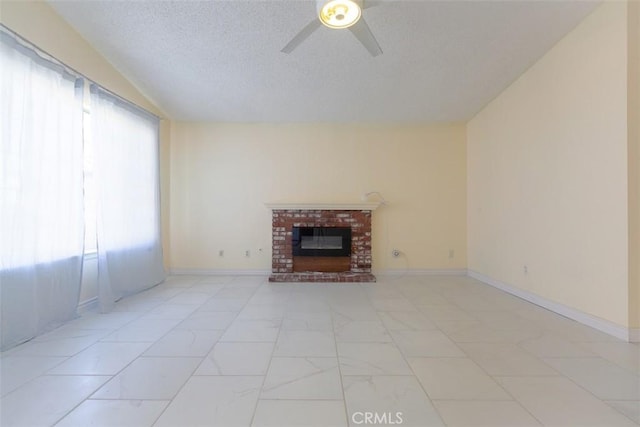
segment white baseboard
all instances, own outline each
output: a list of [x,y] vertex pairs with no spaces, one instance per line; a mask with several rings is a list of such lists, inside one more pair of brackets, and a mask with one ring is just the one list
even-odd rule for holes
[[88,312],[98,308],[98,298],[97,296],[84,301],[79,303],[77,308],[77,312],[80,316],[81,315]]
[[244,276],[267,276],[271,274],[271,270],[254,270],[232,269],[171,269],[170,272],[171,275],[208,275],[225,276],[229,275]]
[[[411,269],[407,270],[403,269],[386,269],[373,271],[373,275],[391,276],[418,276],[423,275],[434,276],[438,275],[451,276],[467,276],[467,269]],[[271,270],[252,270],[230,269],[170,269],[170,275],[227,275],[250,276],[257,276],[268,275],[272,274]]]
[[633,330],[619,325],[609,321],[545,298],[538,295],[494,279],[472,270],[468,270],[468,275],[473,278],[494,287],[563,316],[625,341],[632,342],[637,342],[640,337],[639,330]]
[[[401,276],[467,276],[467,269],[461,269],[385,269],[383,270],[375,270],[371,272],[375,275],[396,277]],[[267,276],[271,274],[271,270],[252,270],[230,269],[170,269],[170,275],[226,275],[249,276]]]
[[373,273],[374,275],[383,276],[390,276],[394,277],[401,276],[467,276],[467,269],[383,269],[381,270],[374,270]]

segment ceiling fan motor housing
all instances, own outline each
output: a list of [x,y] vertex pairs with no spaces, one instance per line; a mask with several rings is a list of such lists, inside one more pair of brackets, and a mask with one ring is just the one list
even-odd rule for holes
[[347,28],[355,24],[360,19],[363,5],[363,0],[316,0],[316,7],[319,19],[325,26],[338,29],[343,28]]

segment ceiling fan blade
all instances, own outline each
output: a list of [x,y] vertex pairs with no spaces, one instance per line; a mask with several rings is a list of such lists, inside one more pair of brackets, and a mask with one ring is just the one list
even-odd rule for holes
[[322,25],[319,19],[314,19],[301,30],[285,47],[281,49],[281,52],[289,54],[305,40],[318,28]]
[[357,23],[349,28],[349,29],[354,35],[369,52],[373,57],[377,56],[383,53],[381,48],[378,43],[368,26],[364,18],[365,17],[361,17]]

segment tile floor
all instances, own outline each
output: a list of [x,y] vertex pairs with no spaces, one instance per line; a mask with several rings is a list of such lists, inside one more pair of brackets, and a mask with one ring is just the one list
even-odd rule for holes
[[108,314],[89,313],[53,331],[1,355],[1,426],[12,426],[340,426],[379,425],[426,426],[631,426],[640,424],[640,347],[617,340],[464,276],[381,278],[374,284],[268,283],[265,277],[173,276],[157,287],[119,302],[115,311]]

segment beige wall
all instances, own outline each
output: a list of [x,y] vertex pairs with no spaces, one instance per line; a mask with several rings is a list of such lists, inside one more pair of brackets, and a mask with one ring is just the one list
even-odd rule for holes
[[630,327],[640,330],[640,2],[634,1],[629,3],[628,22],[628,118],[628,155],[629,183],[629,304]]
[[468,261],[469,269],[547,299],[623,326],[629,326],[628,310],[627,113],[627,5],[621,1],[602,5],[473,119],[468,124]]
[[[388,206],[381,207],[373,213],[373,269],[449,269],[466,267],[465,129],[463,125],[418,126],[310,124],[229,124],[173,123],[171,141],[171,259],[173,269],[240,269],[269,270],[271,266],[271,215],[264,202],[359,202],[363,193],[377,190],[388,200]],[[393,247],[401,250],[405,256],[394,260],[390,254]],[[245,250],[252,251],[249,259],[244,256]],[[219,249],[226,251],[223,257],[218,256]],[[449,249],[456,253],[449,259]]]
[[[165,115],[141,93],[84,39],[61,18],[49,5],[42,1],[9,1],[1,0],[0,5],[0,22],[41,49],[107,89],[160,116]],[[162,120],[160,136],[161,178],[163,230],[163,241],[165,249],[169,244],[169,185],[168,181],[170,120]],[[168,265],[168,250],[165,250],[165,265]]]

